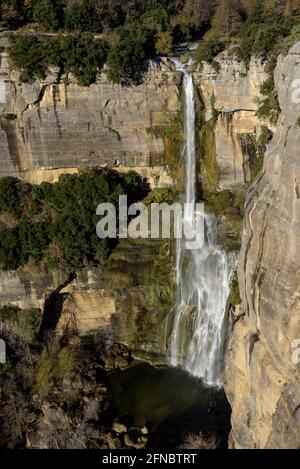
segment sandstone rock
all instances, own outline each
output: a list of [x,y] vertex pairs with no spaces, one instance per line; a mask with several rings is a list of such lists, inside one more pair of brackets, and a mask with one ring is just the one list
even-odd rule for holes
[[144,435],[147,435],[149,432],[148,428],[145,426],[141,429],[141,433]]
[[259,106],[260,86],[267,78],[264,65],[258,60],[251,59],[248,71],[244,64],[231,57],[225,52],[216,58],[221,68],[217,73],[212,66],[206,63],[194,71],[194,82],[198,85],[205,109],[205,120],[209,121],[213,114],[213,107],[220,113],[214,129],[215,153],[219,182],[218,188],[222,190],[233,190],[240,189],[242,185],[250,180],[250,166],[249,161],[251,149],[251,145],[243,145],[243,139],[259,133],[260,123],[256,115]]
[[300,338],[299,304],[300,268],[300,252],[299,248],[300,230],[300,170],[299,149],[300,129],[298,124],[299,110],[298,87],[300,80],[300,43],[298,42],[289,52],[286,57],[280,57],[275,72],[275,80],[282,112],[277,125],[274,137],[265,156],[264,168],[250,189],[246,202],[246,216],[239,265],[239,281],[242,300],[242,313],[235,325],[228,349],[226,362],[225,389],[232,407],[232,445],[237,448],[300,448],[300,423],[298,417],[298,411],[300,403],[300,378],[297,345]]
[[112,426],[113,431],[114,431],[119,434],[121,433],[125,433],[127,432],[127,428],[126,425],[120,422],[117,421],[113,423],[113,428]]
[[109,449],[113,450],[117,449],[121,449],[122,447],[122,445],[119,439],[118,438],[114,438],[111,434],[109,434],[106,441],[108,441],[107,442]]
[[[4,99],[0,100],[1,114],[13,113],[17,117],[13,124],[1,120],[0,135],[0,176],[13,175],[32,182],[36,177],[36,172],[42,170],[50,171],[59,168],[72,169],[84,166],[97,166],[106,164],[111,166],[121,165],[127,167],[159,167],[165,165],[165,143],[158,131],[149,138],[149,129],[155,129],[162,126],[169,126],[171,115],[176,115],[180,109],[180,92],[181,74],[175,71],[172,63],[167,59],[151,61],[143,83],[135,87],[126,87],[109,83],[105,71],[98,77],[96,83],[88,87],[79,87],[71,73],[66,81],[62,76],[59,81],[59,69],[55,68],[49,69],[46,78],[29,84],[19,84],[19,74],[7,67],[7,63],[0,59],[0,86],[5,88]],[[6,56],[6,52],[2,51],[1,58]]]

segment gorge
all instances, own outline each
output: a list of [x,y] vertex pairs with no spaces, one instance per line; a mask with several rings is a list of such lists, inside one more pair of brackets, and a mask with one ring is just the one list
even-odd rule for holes
[[192,75],[188,68],[191,64],[185,66],[175,58],[174,62],[177,69],[183,73],[184,121],[184,134],[185,142],[183,149],[185,172],[185,195],[182,202],[187,206],[183,222],[187,232],[193,232],[198,217],[203,225],[203,246],[191,246],[188,240],[180,238],[176,240],[176,268],[177,302],[174,308],[174,315],[170,346],[171,354],[171,365],[176,366],[181,366],[195,376],[202,378],[207,385],[219,385],[222,371],[222,353],[221,346],[224,335],[224,319],[234,262],[226,252],[216,245],[216,223],[212,215],[196,212],[196,149],[195,108],[194,87]]
[[[223,384],[232,410],[229,446],[233,448],[300,448],[299,390],[299,364],[293,362],[293,341],[299,339],[299,256],[297,248],[299,236],[299,178],[298,149],[300,112],[294,85],[300,78],[300,42],[296,43],[285,56],[280,54],[274,76],[281,112],[277,124],[270,125],[257,116],[261,86],[268,78],[264,63],[253,57],[247,68],[226,51],[217,56],[218,70],[206,62],[191,68],[165,58],[150,61],[143,83],[133,88],[109,83],[103,70],[93,86],[80,88],[71,74],[61,78],[55,69],[50,69],[47,77],[29,84],[21,83],[7,60],[5,37],[1,37],[0,85],[5,88],[5,98],[1,103],[0,154],[0,172],[2,177],[13,176],[33,184],[56,181],[62,173],[74,174],[86,166],[113,168],[122,173],[134,169],[153,190],[148,195],[150,201],[169,190],[184,194],[187,201],[204,200],[208,212],[203,215],[206,233],[204,248],[188,252],[180,240],[176,249],[170,240],[122,240],[113,250],[104,266],[86,265],[70,278],[67,269],[48,270],[30,263],[13,271],[0,271],[0,305],[45,311],[46,301],[52,298],[59,317],[55,332],[59,336],[76,331],[74,341],[87,341],[99,330],[114,343],[113,352],[103,358],[102,387],[107,387],[103,370],[126,374],[111,378],[116,390],[128,385],[135,360],[165,367],[170,353],[172,365],[179,365],[209,384]],[[37,427],[26,435],[28,447],[51,447],[54,441],[44,435],[47,423],[59,420],[64,430],[73,428],[60,404],[49,404],[45,398],[37,418]],[[265,125],[275,134],[268,145],[261,171],[254,177],[252,173],[258,142]],[[236,259],[234,254],[242,243],[238,260],[238,281],[241,299],[233,298],[232,276]],[[88,380],[81,379],[86,390],[82,403],[91,412],[100,404],[91,397]],[[197,387],[200,380],[186,382],[182,374],[183,391]],[[180,151],[185,138],[185,173],[179,163]],[[222,347],[227,341],[224,377],[221,377]],[[162,327],[173,314],[168,340]],[[10,226],[11,220],[0,214],[1,230]],[[109,433],[110,446],[118,445],[115,433]],[[243,227],[241,217],[244,195],[246,197]],[[128,414],[127,403],[121,400],[120,407]],[[228,327],[226,338],[222,326],[225,320]],[[159,368],[144,375],[164,372]],[[228,434],[225,422],[221,433]],[[204,408],[209,408],[205,397]]]

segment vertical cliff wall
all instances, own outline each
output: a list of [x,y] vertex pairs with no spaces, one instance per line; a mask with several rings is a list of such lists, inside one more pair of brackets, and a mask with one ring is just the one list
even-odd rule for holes
[[205,63],[198,66],[194,74],[195,83],[203,100],[205,125],[201,143],[204,151],[210,155],[204,155],[202,163],[202,174],[204,187],[210,190],[216,189],[221,190],[238,190],[250,181],[250,170],[252,162],[253,150],[251,146],[251,138],[259,135],[261,124],[256,115],[259,106],[260,92],[260,87],[267,77],[264,64],[258,60],[252,59],[247,70],[245,65],[232,57],[229,52],[225,52],[216,57],[215,66]]
[[78,86],[74,77],[61,75],[59,69],[51,69],[44,80],[37,80],[32,83],[19,83],[19,74],[10,67],[7,55],[7,40],[0,36],[0,86],[2,91],[0,97],[0,176],[13,175],[34,182],[51,178],[51,170],[64,169],[71,172],[82,166],[98,166],[102,165],[134,167],[167,166],[165,142],[161,129],[169,126],[181,107],[180,90],[181,74],[175,71],[172,62],[167,60],[150,61],[148,70],[141,85],[134,87],[125,87],[108,82],[105,71],[97,77],[97,82],[88,87]]
[[[1,93],[0,146],[0,176],[14,175],[31,182],[54,181],[62,172],[72,172],[83,166],[104,165],[136,168],[154,185],[170,185],[172,180],[154,166],[158,166],[175,172],[179,168],[180,138],[182,130],[181,113],[181,73],[176,71],[172,62],[166,59],[150,63],[142,85],[135,87],[122,87],[108,83],[105,72],[99,76],[96,83],[87,88],[78,86],[72,76],[60,76],[59,69],[51,70],[45,80],[27,84],[19,82],[18,73],[9,66],[6,50],[7,41],[2,38],[0,77]],[[112,255],[104,271],[83,269],[69,285],[64,285],[69,273],[60,271],[46,272],[30,265],[15,272],[0,272],[0,305],[12,304],[24,308],[37,307],[43,310],[51,295],[62,295],[64,300],[59,328],[73,327],[80,332],[88,332],[94,329],[112,327],[118,334],[118,339],[132,348],[149,354],[162,352],[162,321],[172,305],[172,257],[168,247],[161,254],[161,247],[142,243],[138,246],[122,242]],[[204,183],[212,178],[216,184],[208,184],[208,190],[240,189],[249,178],[249,155],[243,150],[242,139],[259,133],[259,123],[255,115],[258,107],[260,85],[266,77],[263,65],[257,61],[251,61],[248,73],[244,65],[225,54],[219,56],[220,69],[217,73],[212,66],[205,64],[194,71],[193,78],[199,92],[198,134],[202,159],[201,167]]]
[[272,141],[265,156],[263,171],[250,188],[246,203],[246,217],[243,234],[242,248],[239,260],[239,280],[242,300],[242,307],[236,320],[227,353],[225,385],[227,395],[232,407],[232,446],[236,448],[300,448],[300,356],[299,352],[300,326],[300,252],[299,248],[300,230],[300,164],[299,149],[300,129],[299,125],[300,107],[299,91],[300,75],[300,43],[296,43],[286,57],[280,57],[275,72],[275,80],[282,112]]

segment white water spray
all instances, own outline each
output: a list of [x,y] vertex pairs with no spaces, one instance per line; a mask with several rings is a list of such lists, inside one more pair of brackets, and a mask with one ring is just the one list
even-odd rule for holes
[[204,245],[199,249],[188,249],[186,241],[182,239],[177,239],[176,251],[177,302],[172,312],[172,331],[170,344],[171,364],[185,369],[195,376],[201,377],[206,384],[216,386],[221,385],[222,363],[222,350],[224,318],[235,257],[216,245],[216,222],[213,216],[202,213],[195,214],[196,198],[196,153],[195,130],[195,101],[192,75],[187,66],[173,58],[176,69],[183,72],[184,118],[185,143],[184,150],[186,173],[185,179],[186,183],[184,202],[189,202],[189,212],[185,213],[184,224],[193,227],[195,217],[203,217],[205,236]]

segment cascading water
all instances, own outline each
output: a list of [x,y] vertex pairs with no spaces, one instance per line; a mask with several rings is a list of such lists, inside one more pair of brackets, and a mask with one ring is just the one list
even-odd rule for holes
[[195,217],[203,217],[204,229],[205,234],[203,246],[198,249],[189,249],[185,238],[177,239],[176,248],[176,263],[177,301],[172,312],[172,331],[170,343],[171,364],[185,369],[195,376],[201,377],[206,384],[219,387],[222,371],[222,347],[225,311],[228,297],[235,256],[227,252],[216,244],[216,221],[212,215],[201,213],[195,214],[196,204],[196,153],[195,130],[195,101],[192,75],[189,70],[189,65],[185,65],[173,58],[176,69],[183,73],[184,113],[185,117],[184,121],[185,141],[184,150],[186,173],[185,179],[186,188],[183,202],[189,202],[189,209],[185,212],[183,225],[194,226]]

